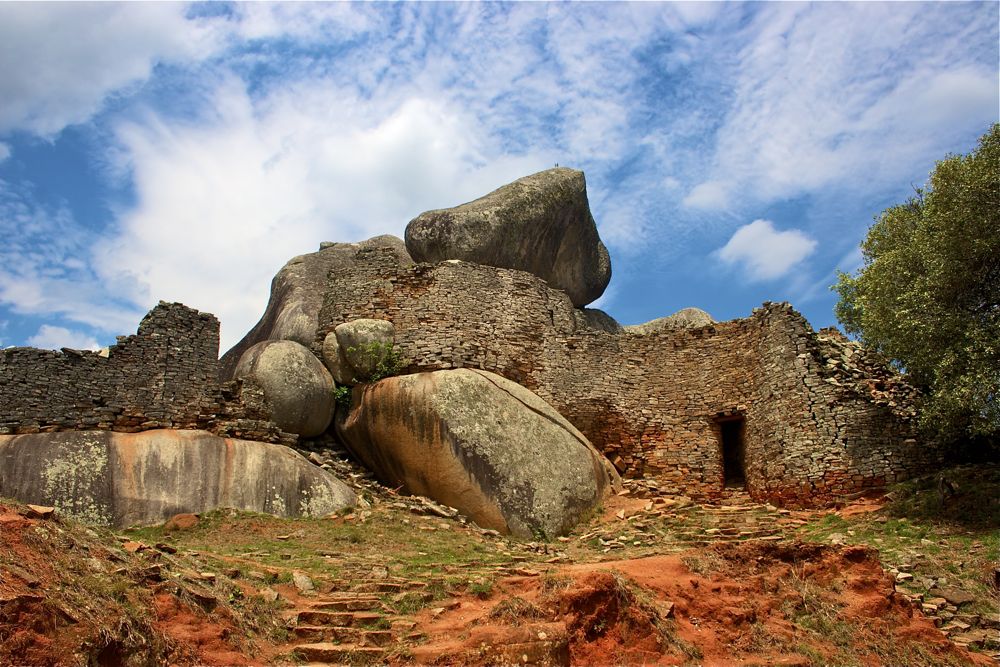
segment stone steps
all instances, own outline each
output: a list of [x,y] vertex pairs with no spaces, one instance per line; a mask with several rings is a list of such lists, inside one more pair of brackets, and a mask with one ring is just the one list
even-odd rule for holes
[[381,611],[385,609],[380,598],[373,595],[351,595],[349,594],[342,597],[330,597],[314,602],[310,603],[310,609],[320,611],[347,611],[351,612],[360,611]]
[[300,609],[292,613],[295,626],[302,626],[355,627],[378,623],[383,617],[382,613],[367,611],[359,611],[355,612],[345,611],[330,611],[310,609]]
[[294,651],[304,660],[317,664],[343,664],[358,665],[375,663],[383,660],[387,653],[384,648],[376,647],[360,646],[352,644],[337,644],[329,642],[318,642],[320,643],[301,644],[294,647]]
[[292,633],[296,638],[316,643],[323,642],[331,642],[364,646],[384,647],[390,645],[399,638],[392,630],[376,630],[357,627],[331,626],[297,626],[292,629]]

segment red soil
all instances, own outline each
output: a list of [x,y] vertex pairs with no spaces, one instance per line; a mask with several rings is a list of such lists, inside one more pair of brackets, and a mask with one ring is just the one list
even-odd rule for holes
[[[812,665],[815,661],[799,647],[807,645],[812,656],[835,656],[838,649],[831,637],[805,632],[790,619],[807,614],[827,615],[830,622],[846,622],[852,647],[870,665],[888,665],[875,648],[890,642],[893,655],[902,655],[901,646],[917,643],[925,654],[965,658],[971,664],[993,664],[984,656],[969,654],[948,642],[927,619],[913,614],[909,601],[894,592],[892,577],[883,572],[873,551],[862,547],[832,547],[803,544],[747,543],[713,547],[703,552],[712,574],[695,574],[688,565],[691,556],[665,556],[562,567],[555,579],[530,578],[520,577],[504,579],[489,601],[463,597],[458,608],[435,617],[426,612],[421,627],[431,639],[413,652],[418,663],[494,665],[498,658],[519,662],[526,656],[538,664],[607,665],[678,665],[693,661],[705,666],[766,665]],[[538,610],[537,618],[490,618],[490,610],[514,595],[524,599]],[[535,642],[525,642],[524,631],[535,632]],[[504,645],[518,644],[513,656]]]

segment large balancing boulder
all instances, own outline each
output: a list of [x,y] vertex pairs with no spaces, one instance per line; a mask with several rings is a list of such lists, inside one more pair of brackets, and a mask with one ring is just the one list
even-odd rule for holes
[[292,340],[309,347],[317,336],[319,314],[328,290],[328,274],[335,269],[348,269],[359,264],[369,263],[374,259],[388,261],[397,266],[405,266],[414,264],[402,240],[392,235],[382,235],[357,243],[324,243],[319,251],[295,257],[287,262],[272,280],[270,298],[263,317],[246,336],[222,357],[220,374],[223,380],[233,379],[240,357],[252,346],[265,340]]
[[515,383],[488,372],[471,369],[457,369],[393,377],[353,389],[351,410],[337,418],[338,433],[353,453],[385,483],[456,508],[480,525],[522,537],[562,535],[596,508],[608,488],[621,482],[611,466],[578,430],[535,394]]
[[599,237],[589,206],[583,172],[565,168],[555,168],[522,178],[472,202],[452,208],[425,212],[411,221],[405,231],[406,248],[417,262],[434,262],[456,259],[492,266],[527,271],[546,280],[553,287],[565,291],[575,306],[582,307],[601,296],[611,278],[611,265],[607,250]]
[[62,513],[87,523],[120,527],[158,523],[180,513],[197,513],[223,507],[288,516],[323,516],[355,504],[356,496],[347,485],[285,446],[218,437],[205,431],[160,429],[131,434],[105,431],[73,431],[0,437],[0,495],[24,502],[57,507]]
[[334,381],[330,373],[310,351],[297,342],[284,340],[261,342],[248,349],[240,359],[236,372],[237,378],[249,378],[262,389],[270,414],[270,419],[284,431],[306,437],[314,437],[323,433],[331,422],[335,405],[334,390]]

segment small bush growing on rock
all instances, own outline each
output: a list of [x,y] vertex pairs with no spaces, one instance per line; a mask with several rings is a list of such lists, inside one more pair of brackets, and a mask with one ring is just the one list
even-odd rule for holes
[[334,389],[334,396],[337,406],[345,411],[350,408],[352,396],[352,392],[351,387],[344,385],[337,385]]
[[367,361],[369,367],[374,368],[368,377],[357,378],[363,382],[374,382],[387,377],[398,375],[404,366],[402,356],[392,343],[375,341],[363,344],[358,347],[348,347],[347,351],[349,355],[359,355]]

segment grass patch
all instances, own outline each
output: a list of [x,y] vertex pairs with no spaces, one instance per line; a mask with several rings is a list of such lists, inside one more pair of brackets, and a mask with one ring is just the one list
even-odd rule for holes
[[[964,590],[977,598],[973,604],[962,608],[963,612],[995,617],[1000,611],[996,590],[992,585],[993,571],[1000,559],[1000,465],[985,464],[954,468],[896,485],[890,491],[886,505],[878,512],[844,518],[834,514],[827,515],[802,527],[797,534],[805,540],[828,543],[832,534],[839,533],[850,543],[869,545],[879,551],[880,559],[886,568],[894,567],[914,575],[913,581],[899,585],[903,591],[926,594],[933,585]],[[941,495],[939,481],[941,474],[955,487],[955,494],[946,496]]]
[[467,590],[468,593],[482,599],[488,599],[492,594],[494,586],[494,581],[492,577],[482,577],[469,583]]
[[545,617],[544,611],[532,603],[519,596],[512,596],[503,600],[494,607],[488,614],[488,618],[492,620],[512,625],[523,620],[537,620]]

